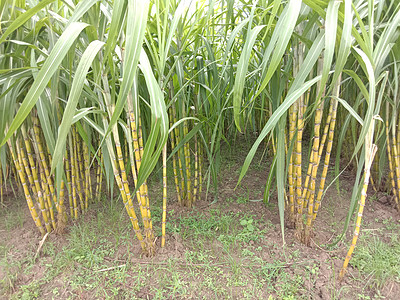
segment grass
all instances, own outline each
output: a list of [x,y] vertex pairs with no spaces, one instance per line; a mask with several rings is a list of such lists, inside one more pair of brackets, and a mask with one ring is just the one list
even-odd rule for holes
[[[317,291],[322,280],[326,288],[326,297],[333,299],[378,299],[385,282],[398,281],[399,271],[397,264],[399,260],[400,247],[397,236],[400,225],[393,219],[375,219],[371,221],[381,225],[380,231],[365,231],[351,264],[359,270],[351,282],[352,286],[338,286],[335,277],[343,258],[339,255],[321,259],[319,249],[310,250],[301,246],[294,240],[289,240],[287,246],[282,248],[279,228],[266,214],[273,215],[277,208],[273,201],[266,209],[262,203],[249,202],[249,191],[243,188],[222,198],[215,205],[184,211],[175,204],[169,203],[167,230],[167,250],[162,250],[152,259],[142,258],[120,199],[106,200],[94,205],[88,213],[70,226],[68,232],[61,236],[50,235],[43,246],[40,256],[34,261],[34,257],[37,247],[36,243],[27,243],[25,247],[19,249],[0,240],[0,268],[5,274],[0,280],[0,295],[6,295],[12,299],[64,299],[87,298],[116,299],[309,299],[318,298]],[[23,221],[16,222],[13,218],[3,218],[0,228],[10,228],[9,233],[23,231],[24,215],[21,207],[16,206],[7,212],[11,215],[18,211]],[[155,227],[160,228],[162,210],[159,203],[153,203],[152,214]],[[375,234],[384,235],[380,241]],[[328,210],[331,218],[337,217]],[[161,232],[156,231],[156,236],[160,238]]]
[[391,240],[389,243],[383,242],[381,238],[372,236],[364,238],[360,246],[358,247],[356,252],[352,261],[352,265],[358,269],[361,273],[365,274],[368,278],[367,284],[377,287],[381,287],[386,283],[393,281],[400,282],[400,242],[397,235],[393,235]]
[[[25,260],[17,260],[10,253],[11,249],[1,248],[2,257],[0,264],[7,272],[7,276],[1,280],[2,293],[10,295],[15,299],[26,299],[86,296],[106,299],[139,297],[147,295],[154,299],[177,298],[236,298],[251,299],[262,297],[267,292],[283,298],[296,295],[301,287],[298,277],[293,278],[285,271],[283,260],[266,261],[262,256],[265,247],[259,245],[268,229],[267,223],[251,214],[233,213],[226,213],[218,209],[211,209],[206,212],[194,210],[169,221],[169,231],[179,236],[182,241],[181,255],[174,255],[162,261],[150,261],[146,264],[136,264],[131,261],[142,260],[132,249],[133,237],[128,225],[121,214],[123,206],[115,203],[101,203],[97,209],[97,215],[85,216],[85,220],[75,223],[65,238],[52,237],[44,244],[39,260],[33,261],[34,251],[30,252]],[[28,276],[33,279],[17,288],[16,277]],[[118,252],[118,247],[123,247],[126,251]]]

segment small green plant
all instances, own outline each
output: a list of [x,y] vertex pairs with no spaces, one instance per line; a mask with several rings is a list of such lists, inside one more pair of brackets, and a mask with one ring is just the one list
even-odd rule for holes
[[400,283],[400,267],[399,263],[400,259],[400,243],[395,237],[390,244],[384,242],[380,239],[375,237],[369,237],[357,249],[351,264],[358,269],[358,270],[366,275],[372,276],[372,283],[379,288],[385,282],[389,280],[393,280]]
[[253,219],[251,218],[247,219],[242,219],[240,222],[240,226],[241,224],[244,228],[244,231],[250,232],[250,233],[254,231],[255,229],[254,225],[253,224]]

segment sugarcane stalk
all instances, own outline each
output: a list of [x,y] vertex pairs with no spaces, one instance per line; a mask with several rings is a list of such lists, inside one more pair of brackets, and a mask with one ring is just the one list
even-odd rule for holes
[[75,172],[76,166],[75,153],[74,149],[75,149],[73,141],[73,134],[70,134],[69,136],[70,156],[71,167],[72,187],[72,191],[73,207],[74,213],[73,215],[76,220],[78,217],[78,212],[77,193],[77,189],[76,170]]
[[167,204],[167,162],[166,164],[167,158],[167,145],[165,145],[162,152],[163,166],[163,205],[162,224],[162,236],[161,247],[165,246],[166,223],[166,216],[167,212],[166,208]]
[[[174,179],[177,195],[178,202],[181,206],[182,204],[182,200],[180,188],[180,181],[178,177],[177,163],[176,152],[173,156],[173,169]],[[173,130],[170,135],[171,143],[171,149],[174,150],[175,148],[175,134]],[[173,119],[171,115],[173,113],[170,113],[170,119],[169,117],[170,124],[170,128],[172,128],[172,121]]]
[[[150,203],[148,194],[148,190],[147,181],[145,180],[143,184],[145,194],[147,213],[148,220],[149,222],[149,226],[148,235],[150,240],[154,242],[154,234],[153,230],[151,214],[150,207]],[[144,148],[142,130],[142,125],[140,115],[140,110],[139,112],[139,120],[138,137],[140,157],[140,164],[141,162],[142,157],[143,159],[143,154]],[[139,171],[139,166],[138,169]]]
[[[137,188],[137,175],[139,171],[141,163],[141,156],[139,143],[139,139],[136,125],[136,121],[135,116],[133,110],[132,99],[132,95],[130,92],[128,95],[128,110],[131,130],[133,145],[133,151],[135,155],[135,159],[131,158],[132,162],[131,167],[135,185]],[[146,193],[143,184],[139,188],[137,195],[139,205],[145,230],[145,235],[148,236],[149,228],[149,219],[148,215]],[[135,162],[136,164],[136,170],[135,167]],[[132,153],[132,149],[130,152]]]
[[[394,163],[394,159],[392,155],[392,149],[391,151],[392,145],[390,140],[389,127],[389,102],[387,102],[386,109],[386,115],[387,113],[385,124],[386,141],[389,165],[389,171],[392,190],[392,192],[394,196],[395,202],[398,209],[400,212],[399,200],[396,185],[394,168],[395,170]],[[397,146],[393,144],[393,148]]]
[[357,217],[354,233],[351,245],[349,249],[339,275],[339,281],[343,280],[349,262],[356,245],[360,231],[361,223],[366,200],[371,168],[373,161],[375,155],[377,150],[377,147],[374,143],[371,150],[366,149],[366,159],[364,173],[364,179],[363,186],[359,203],[359,207]]
[[[43,197],[35,164],[33,160],[32,155],[30,143],[28,139],[24,125],[21,126],[21,131],[24,139],[25,147],[27,153],[29,164],[25,164],[25,170],[29,169],[32,174],[34,184],[32,188],[34,187],[33,194],[37,195],[41,210],[43,219],[48,233],[52,231],[49,221],[48,210],[46,207],[46,204]],[[18,144],[18,139],[16,142],[17,146],[17,150],[20,154],[23,162],[24,162],[24,157],[25,155],[23,150]]]
[[85,210],[89,209],[88,208],[89,195],[92,195],[91,190],[91,181],[89,164],[89,160],[90,160],[88,148],[86,144],[87,143],[83,143],[83,152],[84,160],[85,186]]
[[[100,161],[97,166],[96,177],[96,200],[99,201],[101,196],[102,183],[103,175],[101,168],[103,164],[103,156],[101,152],[99,154],[100,158],[99,159]],[[131,160],[132,162],[133,165],[133,160]]]
[[34,126],[33,125],[34,131],[35,143],[37,146],[39,154],[40,159],[39,161],[44,171],[46,179],[46,181],[53,199],[54,204],[56,205],[56,209],[59,210],[57,199],[57,195],[56,195],[52,179],[50,175],[50,171],[47,163],[42,144],[40,135],[38,118],[36,117],[32,117]]
[[[324,147],[331,127],[332,121],[336,116],[336,110],[334,110],[335,104],[336,103],[331,100],[328,116],[324,129],[324,131],[319,148],[318,153],[318,167],[321,160]],[[314,203],[314,209],[313,218],[315,221],[319,207],[321,203],[322,197],[324,190],[329,164],[324,164],[323,170],[321,175],[319,189],[317,195],[317,197]],[[335,112],[335,116],[333,116],[334,114]]]
[[[179,172],[181,180],[181,189],[180,187],[181,194],[182,204],[185,205],[186,189],[184,178],[183,169],[182,158],[181,153],[182,149],[178,149],[177,154],[178,163],[179,167]],[[176,145],[179,145],[180,141],[179,127],[175,127],[174,129],[174,133]],[[175,105],[172,105],[173,122],[176,123],[177,121],[176,110]]]
[[81,183],[81,174],[80,170],[81,168],[80,164],[81,164],[79,157],[78,146],[79,142],[78,139],[78,135],[76,131],[76,128],[74,127],[72,132],[73,134],[73,141],[74,165],[75,185],[77,188],[77,193],[79,197],[79,201],[82,214],[84,211],[84,200],[82,192]]
[[1,162],[0,163],[0,203],[3,204],[4,204],[3,193],[3,172]]
[[[42,224],[39,216],[37,212],[31,196],[29,190],[24,171],[24,169],[20,163],[21,159],[19,162],[15,154],[10,140],[7,140],[8,143],[11,155],[16,169],[21,181],[26,201],[31,215],[33,219],[35,224],[43,237],[45,234],[45,230]],[[18,143],[17,146],[18,148]]]
[[[189,208],[192,207],[192,199],[191,180],[191,172],[190,155],[189,142],[188,142],[184,144],[185,164],[186,174],[187,200],[187,205]],[[185,137],[188,133],[188,129],[187,122],[185,119],[184,124],[184,135]]]
[[68,150],[66,148],[65,153],[65,169],[67,181],[68,191],[68,196],[70,212],[70,217],[73,218],[74,218],[73,200],[72,193],[71,170],[70,172],[70,162],[68,154]]
[[197,193],[198,185],[198,148],[197,135],[195,135],[195,151],[194,155],[195,159],[195,170],[194,179],[193,196],[193,202],[196,202]]
[[[291,152],[288,168],[288,174],[289,196],[289,207],[290,205],[289,214],[289,226],[294,228],[295,224],[295,194],[294,192],[295,188],[294,183],[295,179],[294,168],[294,151]],[[293,139],[294,137],[297,115],[297,108],[296,104],[295,104],[291,106],[289,114],[290,114],[289,141],[290,143]]]

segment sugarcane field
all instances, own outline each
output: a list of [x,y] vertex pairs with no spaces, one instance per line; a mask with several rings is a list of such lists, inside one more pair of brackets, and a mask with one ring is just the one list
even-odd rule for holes
[[0,299],[379,299],[400,300],[400,0],[27,0],[0,0]]

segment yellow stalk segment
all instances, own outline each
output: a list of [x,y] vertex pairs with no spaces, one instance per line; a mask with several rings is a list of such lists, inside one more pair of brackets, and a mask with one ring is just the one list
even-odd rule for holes
[[78,211],[77,194],[76,171],[75,173],[76,166],[75,153],[74,149],[75,149],[73,142],[72,141],[73,139],[70,135],[70,151],[71,155],[70,159],[71,163],[71,167],[72,187],[72,194],[73,202],[74,218],[77,219],[78,217]]
[[[40,135],[39,126],[39,122],[37,117],[33,117],[34,129],[34,135],[36,140],[36,144],[38,149],[40,159],[40,163],[42,164],[43,169],[45,173],[46,181],[53,199],[54,204],[56,205],[56,209],[59,211],[58,203],[57,200],[57,196],[55,192],[54,185],[52,179],[50,175],[50,170],[48,165],[46,159]],[[50,153],[49,156],[50,158]]]
[[[394,160],[392,156],[392,149],[391,151],[392,146],[390,141],[389,130],[389,116],[386,117],[385,125],[386,139],[387,145],[387,149],[389,165],[389,171],[391,184],[392,190],[398,210],[400,211],[398,194],[397,191],[395,179],[394,164]],[[389,102],[387,102],[387,113],[389,109]],[[394,144],[393,147],[397,147]]]
[[[177,157],[179,166],[179,170],[181,181],[181,194],[182,204],[185,205],[185,200],[187,192],[186,191],[184,178],[183,171],[183,166],[182,161],[181,150],[180,148],[177,152]],[[176,145],[179,145],[180,141],[180,132],[178,127],[174,127],[174,134],[176,142]],[[175,124],[177,121],[176,110],[175,105],[172,105],[173,121]]]
[[[130,122],[133,144],[133,151],[135,155],[136,169],[135,171],[135,165],[133,160],[132,163],[132,172],[134,179],[135,187],[137,187],[137,174],[139,171],[141,160],[140,153],[139,140],[136,127],[136,122],[133,110],[129,107]],[[143,185],[139,187],[139,192],[137,195],[139,205],[145,230],[146,235],[149,227],[147,209],[146,204],[147,206],[145,195],[144,187]],[[128,97],[132,95],[129,94]],[[130,103],[130,101],[127,102]]]
[[3,175],[1,161],[0,164],[0,203],[3,204]]
[[193,196],[193,202],[196,202],[197,193],[198,185],[198,151],[197,134],[195,137],[195,154],[194,152],[195,160],[195,170],[194,179]]
[[[52,231],[49,222],[48,210],[46,208],[46,204],[43,198],[41,189],[36,169],[35,164],[32,157],[31,147],[28,139],[26,133],[24,126],[22,126],[21,129],[23,135],[28,158],[33,179],[35,190],[33,190],[34,194],[36,194],[37,195],[40,206],[42,213],[43,220],[44,220],[47,231],[50,232]],[[17,140],[17,149],[21,156],[22,160],[23,162],[24,160],[24,151],[20,147]],[[29,168],[28,164],[27,166],[26,164],[25,169]]]
[[[294,168],[293,164],[294,156],[294,151],[292,151],[289,162],[288,170],[288,174],[289,196],[289,201],[290,209],[289,213],[290,227],[293,227],[295,222],[295,204],[294,181]],[[291,106],[290,111],[290,118],[289,137],[289,141],[287,142],[291,143],[294,137],[296,123],[297,113],[297,108],[296,104],[295,104]]]
[[[154,241],[154,236],[152,222],[151,215],[149,198],[148,194],[148,190],[147,181],[144,181],[143,185],[145,196],[146,201],[147,215],[149,222],[149,231],[148,233],[150,240]],[[142,126],[141,122],[140,113],[139,111],[139,122],[138,135],[140,158],[140,164],[141,162],[142,157],[143,159],[143,152],[144,148],[142,132]],[[138,169],[139,171],[139,166]]]
[[[189,142],[188,142],[184,144],[185,162],[186,171],[187,183],[187,206],[190,207],[192,206],[192,199],[191,180],[191,172],[190,157],[190,153]],[[188,133],[187,121],[184,121],[184,135],[185,137]]]
[[199,153],[198,155],[199,173],[199,198],[201,197],[202,189],[202,163],[203,165],[202,156],[202,147],[201,143],[199,144],[198,145],[198,149]]
[[68,190],[69,206],[70,210],[70,214],[71,218],[74,218],[73,200],[72,195],[72,187],[70,165],[70,161],[68,155],[68,151],[66,148],[65,153],[65,169],[67,180]]
[[[177,161],[176,154],[174,154],[173,157],[173,167],[174,179],[177,195],[178,202],[181,206],[182,202],[182,199],[180,189],[180,184],[178,176],[177,164],[176,159]],[[172,131],[171,134],[171,149],[174,150],[175,148],[175,140],[174,131]],[[172,128],[172,119],[170,115],[170,128]]]
[[361,223],[366,200],[371,168],[373,160],[377,150],[377,146],[373,144],[371,150],[365,150],[371,152],[366,159],[364,173],[364,181],[360,199],[359,203],[359,207],[352,243],[349,249],[339,275],[339,280],[341,281],[343,279],[347,269],[348,264],[351,258],[351,256],[354,250],[359,236]]
[[85,210],[89,209],[88,208],[88,205],[89,195],[92,195],[91,188],[90,174],[89,163],[89,152],[86,143],[83,143],[83,151],[84,161],[85,187]]
[[303,212],[302,186],[302,173],[301,175],[302,170],[301,165],[302,167],[302,137],[304,125],[303,114],[303,97],[302,95],[298,101],[298,104],[297,135],[297,139],[295,145],[295,158],[294,171],[296,176],[295,185],[296,194],[297,202],[297,212],[296,225],[296,229],[302,230],[303,226],[303,222],[302,218]]
[[[400,154],[396,146],[394,145],[398,144],[396,142],[395,130],[393,130],[392,141],[393,139],[393,154],[394,158],[395,172],[397,179],[398,194],[400,195]],[[397,201],[396,205],[397,204],[398,209],[400,209],[400,208]]]
[[[329,112],[324,129],[324,131],[319,148],[318,153],[318,167],[322,157],[322,154],[331,124],[332,119],[333,115],[334,102],[331,100],[329,111]],[[315,200],[314,207],[314,212],[313,219],[315,220],[321,201],[325,184],[328,169],[328,165],[325,169],[325,164],[321,175],[321,176],[319,188],[317,195],[317,199]]]
[[[119,164],[120,171],[118,175],[118,176],[121,180],[123,187],[123,191],[125,195],[126,199],[126,202],[128,206],[127,208],[131,215],[135,215],[135,214],[132,201],[132,197],[130,192],[129,185],[126,174],[125,166],[124,164],[121,146],[117,130],[116,131],[117,127],[114,127],[113,131],[116,148],[118,164],[117,165]],[[142,215],[143,219],[143,223],[146,224],[147,220],[146,221]]]
[[23,171],[24,171],[13,150],[10,139],[9,141],[8,139],[8,143],[11,155],[16,169],[22,184],[23,189],[27,203],[29,209],[32,217],[42,236],[45,235],[45,231],[41,223],[41,221],[37,212],[31,196],[29,190],[29,188],[27,184],[25,175]]
[[77,193],[79,197],[81,212],[82,214],[84,211],[84,199],[82,194],[80,172],[80,163],[78,147],[79,142],[78,139],[78,133],[77,135],[76,130],[74,127],[73,132],[73,137],[74,143],[73,141],[74,161],[74,169],[75,181],[75,185],[77,188]]
[[136,214],[133,208],[129,204],[127,195],[126,195],[122,180],[117,167],[117,161],[115,157],[114,151],[112,147],[111,141],[112,140],[108,139],[106,140],[108,151],[111,157],[111,163],[113,170],[114,176],[121,194],[122,199],[127,212],[132,224],[134,230],[137,237],[140,242],[143,251],[146,251],[147,247],[142,235],[141,232]]
[[162,236],[161,247],[164,247],[165,245],[166,224],[166,217],[167,209],[166,211],[167,201],[167,163],[166,165],[167,157],[167,145],[165,145],[163,149],[162,155],[163,161],[163,205],[162,224]]
[[[100,164],[99,162],[97,166],[96,177],[96,200],[99,201],[101,196],[101,191],[103,174],[101,170],[101,166],[103,165],[103,156],[101,152],[99,153],[100,159]],[[133,161],[132,159],[132,163],[133,165]]]

